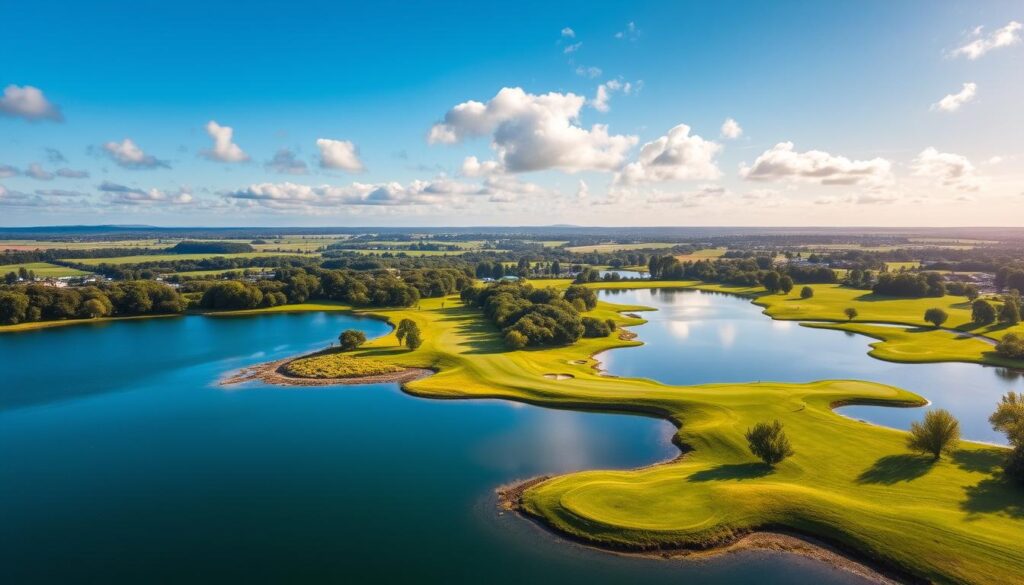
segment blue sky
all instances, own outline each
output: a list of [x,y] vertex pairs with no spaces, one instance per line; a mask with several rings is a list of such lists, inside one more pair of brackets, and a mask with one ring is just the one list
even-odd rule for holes
[[[1024,44],[1020,43],[1021,2],[550,2],[486,3],[324,3],[112,2],[29,4],[5,7],[0,30],[0,124],[0,226],[69,223],[148,223],[162,225],[452,225],[574,223],[596,225],[1019,225],[1024,213]],[[233,129],[229,148],[213,151],[210,122]],[[465,119],[448,112],[470,100],[485,108]],[[267,163],[281,152],[299,164],[288,173]],[[743,133],[723,133],[724,120],[733,118]]]

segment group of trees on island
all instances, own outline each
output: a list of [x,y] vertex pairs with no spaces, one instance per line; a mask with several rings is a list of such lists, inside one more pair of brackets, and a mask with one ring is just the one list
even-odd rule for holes
[[603,321],[589,316],[584,317],[579,314],[592,309],[597,305],[597,297],[593,290],[580,286],[572,285],[563,293],[554,288],[535,288],[529,284],[517,282],[498,282],[485,287],[468,287],[461,292],[461,299],[467,304],[478,308],[501,329],[505,344],[514,350],[529,346],[558,345],[568,345],[585,336],[592,337],[608,336],[615,328],[614,320]]

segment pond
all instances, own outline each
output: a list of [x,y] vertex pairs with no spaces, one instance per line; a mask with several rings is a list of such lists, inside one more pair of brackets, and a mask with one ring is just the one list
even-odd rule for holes
[[226,389],[215,384],[224,373],[246,365],[324,347],[346,328],[360,328],[371,338],[388,331],[383,322],[337,314],[308,313],[209,318],[197,316],[82,325],[0,336],[4,380],[0,398],[0,583],[301,582],[587,583],[665,583],[861,583],[865,580],[818,562],[783,553],[750,550],[699,562],[668,562],[606,554],[563,541],[516,515],[496,512],[494,487],[534,475],[592,468],[630,468],[674,456],[669,423],[650,418],[541,409],[497,401],[434,401],[409,397],[393,385],[287,388],[255,385]]
[[[645,346],[607,351],[598,356],[607,372],[622,376],[651,378],[667,383],[684,385],[718,382],[772,381],[803,382],[825,379],[860,379],[895,385],[915,392],[932,402],[932,407],[949,409],[960,421],[963,434],[968,439],[1005,444],[1005,436],[993,431],[987,420],[1002,395],[1011,390],[1024,391],[1024,375],[1016,371],[967,363],[900,364],[878,360],[866,354],[874,339],[851,333],[802,327],[795,321],[775,321],[762,314],[762,308],[741,297],[690,290],[657,289],[647,290],[600,291],[600,298],[611,302],[649,306],[659,310],[640,314],[650,322],[634,329]],[[907,429],[912,421],[920,420],[927,408],[900,408],[869,406],[850,406],[837,409],[844,415],[892,427]]]

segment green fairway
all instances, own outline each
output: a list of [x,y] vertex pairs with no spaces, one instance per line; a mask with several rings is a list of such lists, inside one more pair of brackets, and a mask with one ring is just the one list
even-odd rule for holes
[[5,275],[11,272],[18,272],[21,267],[33,271],[37,278],[56,278],[68,276],[84,276],[92,273],[76,269],[44,262],[33,262],[20,264],[0,265],[0,275]]

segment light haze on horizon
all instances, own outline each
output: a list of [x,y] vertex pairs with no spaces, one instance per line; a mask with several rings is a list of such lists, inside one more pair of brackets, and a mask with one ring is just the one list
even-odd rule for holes
[[21,3],[4,8],[0,52],[0,226],[72,224],[132,224],[213,226],[722,225],[1021,226],[1024,220],[1024,4],[1017,2],[646,2],[525,2],[509,5],[303,2],[231,4],[187,1],[166,5],[111,2],[59,5]]

